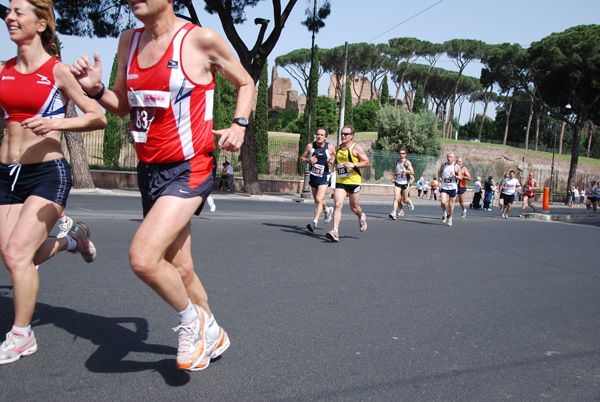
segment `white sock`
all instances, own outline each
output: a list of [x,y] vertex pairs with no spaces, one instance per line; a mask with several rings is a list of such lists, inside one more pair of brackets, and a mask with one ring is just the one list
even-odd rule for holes
[[67,249],[67,251],[72,251],[76,249],[77,247],[77,241],[70,235],[72,234],[67,234],[66,238],[68,242]]
[[14,325],[13,324],[12,330],[20,333],[24,335],[22,336],[28,337],[30,337],[29,336],[31,332],[31,326],[25,327],[18,327]]
[[317,227],[318,222],[314,220],[313,221],[313,227]]
[[206,330],[206,336],[211,339],[215,339],[218,337],[219,333],[219,326],[216,321],[214,317],[214,315],[212,315],[209,320],[208,328]]
[[178,318],[180,323],[191,323],[198,319],[199,316],[197,311],[193,304],[192,304],[191,300],[188,300],[189,303],[187,308],[181,312],[177,312]]

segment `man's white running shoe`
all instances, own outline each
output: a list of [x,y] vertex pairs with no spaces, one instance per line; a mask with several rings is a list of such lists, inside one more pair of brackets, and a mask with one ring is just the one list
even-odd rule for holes
[[412,211],[413,209],[414,211],[414,205],[411,201],[408,205],[408,209]]
[[20,333],[12,330],[6,334],[6,339],[0,346],[0,365],[14,362],[23,356],[31,355],[37,351],[37,343],[33,332],[32,330],[27,338]]
[[205,337],[204,340],[204,356],[197,365],[189,369],[189,371],[198,371],[206,369],[209,365],[211,360],[215,359],[228,349],[230,345],[230,341],[226,332],[221,328],[219,328],[219,334],[216,339],[212,340]]
[[339,235],[337,231],[336,230],[332,230],[326,233],[326,238],[332,241],[333,242],[339,242]]
[[208,202],[210,212],[215,212],[216,210],[216,205],[212,196],[208,196],[206,202],[207,200],[207,204]]
[[465,219],[467,214],[467,210],[465,210],[467,209],[463,210],[461,215],[461,219]]
[[334,212],[334,208],[332,207],[327,207],[324,213],[324,221],[325,223],[329,223],[331,221],[333,212]]
[[56,238],[63,238],[66,236],[73,225],[73,221],[70,217],[66,216],[65,215],[66,222],[64,223],[59,223],[58,226],[59,232],[56,236]]
[[397,218],[397,214],[394,212],[392,212],[389,214],[389,218],[393,220],[396,220]]
[[405,215],[404,211],[402,209],[400,212],[399,210],[398,216],[400,217]]
[[361,232],[365,232],[367,229],[366,215],[363,213],[361,216],[360,220],[359,218],[359,227]]
[[448,218],[447,221],[447,226],[452,226],[452,218]]
[[442,218],[442,223],[446,223],[447,221],[447,216],[445,213]]
[[181,324],[173,329],[178,335],[177,367],[182,370],[192,370],[198,364],[199,364],[204,356],[204,336],[203,332],[207,325],[208,318],[206,313],[198,306],[194,306],[198,313],[198,319],[191,323]]

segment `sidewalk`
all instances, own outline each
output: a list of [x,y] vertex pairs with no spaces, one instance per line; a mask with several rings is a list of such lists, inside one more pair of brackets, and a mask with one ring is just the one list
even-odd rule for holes
[[[578,206],[570,207],[566,206],[562,203],[552,203],[547,213],[542,211],[542,207],[541,203],[535,203],[538,213],[531,212],[531,208],[527,208],[523,218],[544,221],[573,222],[600,222],[600,211],[595,214],[588,215],[585,206]],[[266,193],[256,196],[251,196],[244,193],[235,192],[231,193],[220,191],[215,191],[211,194],[216,200],[229,198],[231,197],[271,201],[292,202],[302,202],[313,203],[312,194],[308,198],[302,197],[302,194],[292,193]],[[393,196],[385,195],[361,195],[360,200],[360,204],[391,204]],[[411,196],[411,199],[415,205],[439,204],[439,201],[420,199]],[[517,220],[521,206],[521,200],[513,204],[512,213]],[[495,206],[494,211],[499,212],[498,206]],[[472,202],[469,198],[467,202]]]

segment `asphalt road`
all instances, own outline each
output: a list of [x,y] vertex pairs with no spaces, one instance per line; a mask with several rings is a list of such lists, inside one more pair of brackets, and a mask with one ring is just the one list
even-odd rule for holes
[[[192,223],[196,269],[206,287],[216,319],[228,331],[232,343],[230,349],[205,371],[188,374],[175,368],[176,334],[170,330],[177,325],[175,313],[132,273],[128,264],[128,245],[141,220],[139,197],[72,193],[67,214],[88,224],[99,253],[96,262],[86,265],[80,256],[62,253],[40,267],[41,286],[33,324],[39,347],[38,353],[0,368],[1,401],[215,400],[228,401],[283,400],[372,401],[499,401],[596,401],[600,399],[600,267],[598,257],[599,224],[569,224],[504,218],[482,211],[470,211],[466,220],[456,219],[452,229],[441,224],[439,204],[423,202],[397,221],[388,220],[389,202],[364,204],[369,229],[363,234],[346,204],[338,245],[325,240],[326,225],[321,222],[314,236],[304,229],[312,217],[313,204],[217,198],[217,212],[205,212]],[[13,318],[11,281],[6,270],[0,270],[0,333],[9,331]]]

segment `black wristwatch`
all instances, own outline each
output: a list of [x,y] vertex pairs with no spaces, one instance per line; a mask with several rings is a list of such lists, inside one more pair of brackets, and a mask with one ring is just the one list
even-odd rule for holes
[[233,123],[237,124],[243,127],[247,127],[249,124],[249,120],[243,117],[239,117],[241,118],[235,118],[233,119]]

